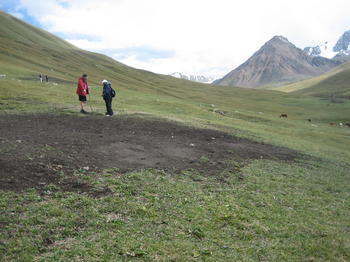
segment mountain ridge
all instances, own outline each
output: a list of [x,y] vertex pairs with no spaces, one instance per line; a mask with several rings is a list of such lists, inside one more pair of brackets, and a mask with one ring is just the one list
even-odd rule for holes
[[319,56],[328,58],[336,60],[343,62],[349,61],[350,59],[350,30],[349,30],[345,32],[344,32],[342,36],[339,38],[337,42],[331,42],[327,41],[319,45],[312,47],[308,47],[304,48],[304,51],[308,54],[312,56]]
[[108,56],[101,54],[88,51],[81,49],[58,37],[44,30],[27,23],[7,13],[0,10],[0,24],[5,26],[0,26],[0,58],[1,64],[11,65],[26,72],[30,69],[35,76],[40,72],[55,78],[70,81],[76,81],[77,77],[85,72],[89,74],[89,82],[95,84],[100,84],[101,79],[118,79],[123,86],[126,82],[131,86],[136,89],[138,84],[141,79],[151,89],[154,81],[166,81],[170,80],[174,82],[180,81],[169,76],[162,75],[147,71],[134,68],[119,62]]
[[285,83],[298,81],[309,77],[318,75],[328,71],[341,63],[340,62],[317,56],[310,56],[301,49],[292,44],[286,37],[280,36],[275,36],[268,41],[245,62],[222,78],[213,83],[220,85],[237,86],[250,88],[254,88],[266,85],[272,85],[280,83]]

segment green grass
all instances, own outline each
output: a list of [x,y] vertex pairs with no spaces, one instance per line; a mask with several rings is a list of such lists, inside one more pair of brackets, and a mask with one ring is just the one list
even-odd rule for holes
[[[95,114],[103,114],[104,108],[101,93],[100,80],[107,78],[118,92],[118,97],[114,104],[119,114],[137,114],[179,121],[193,126],[217,129],[240,136],[298,150],[318,158],[291,163],[262,160],[249,163],[239,172],[226,171],[225,181],[189,169],[181,175],[159,170],[143,170],[122,175],[115,169],[95,174],[76,170],[75,180],[90,183],[95,191],[108,186],[112,193],[98,198],[85,194],[62,192],[54,185],[49,185],[43,193],[29,189],[25,192],[0,192],[0,261],[192,261],[349,261],[349,226],[350,209],[349,196],[350,128],[329,125],[329,123],[350,122],[350,100],[334,103],[320,98],[274,91],[204,85],[133,69],[104,56],[80,50],[41,30],[36,29],[0,13],[0,74],[6,74],[6,78],[0,78],[0,114],[52,113],[57,114],[77,114],[79,107],[75,91],[75,83],[81,72],[87,72],[92,89],[91,104]],[[47,74],[59,84],[41,84],[36,78],[39,73]],[[224,110],[225,116],[214,113],[214,109]],[[288,119],[279,119],[280,113],[288,113]],[[200,158],[204,162],[212,160]],[[312,119],[311,125],[306,119]]]
[[[316,166],[305,163],[291,164],[261,160],[251,163],[238,173],[230,173],[224,183],[203,174],[193,174],[189,171],[180,175],[173,175],[156,170],[147,170],[120,175],[117,170],[108,170],[101,174],[76,173],[76,177],[83,181],[92,181],[96,189],[107,186],[113,193],[97,199],[85,194],[62,193],[53,186],[49,186],[43,195],[31,190],[21,194],[1,192],[1,221],[4,226],[1,235],[2,261],[128,261],[132,259],[146,261],[189,261],[198,259],[208,261],[348,261],[350,257],[349,225],[350,221],[349,180],[348,166],[320,163]],[[330,178],[329,173],[335,174]]]
[[350,62],[347,62],[328,72],[319,76],[290,84],[271,87],[267,87],[267,89],[286,92],[292,92],[296,94],[305,95],[310,95],[319,97],[330,98],[340,97],[341,98],[350,98],[350,87],[349,83],[350,79]]

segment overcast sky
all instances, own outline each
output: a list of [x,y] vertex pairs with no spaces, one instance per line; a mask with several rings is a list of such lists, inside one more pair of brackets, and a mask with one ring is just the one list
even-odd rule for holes
[[325,41],[336,41],[346,30],[350,30],[350,0],[335,0],[331,1],[313,0],[242,0],[88,0],[0,0],[0,8],[44,29],[56,34],[81,48],[106,54],[131,66],[165,74],[176,72],[221,76],[227,73],[245,61],[267,41],[275,35],[283,35],[298,47],[314,46]]

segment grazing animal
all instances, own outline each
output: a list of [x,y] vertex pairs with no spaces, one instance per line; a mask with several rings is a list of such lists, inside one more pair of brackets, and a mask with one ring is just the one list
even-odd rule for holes
[[329,123],[330,126],[335,126],[337,124],[333,123]]
[[225,116],[225,112],[220,110],[216,108],[212,111],[215,113],[220,114],[220,115]]
[[309,120],[307,121],[311,123],[313,121],[311,119],[307,119]]
[[280,118],[288,118],[287,114],[282,114],[281,113]]

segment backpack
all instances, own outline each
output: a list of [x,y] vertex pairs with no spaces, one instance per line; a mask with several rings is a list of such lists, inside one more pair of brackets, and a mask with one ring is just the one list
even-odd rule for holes
[[112,87],[110,82],[109,85],[110,89],[111,87],[111,96],[113,99],[116,95],[116,92]]
[[116,95],[116,91],[112,88],[111,89],[111,96],[113,99]]

